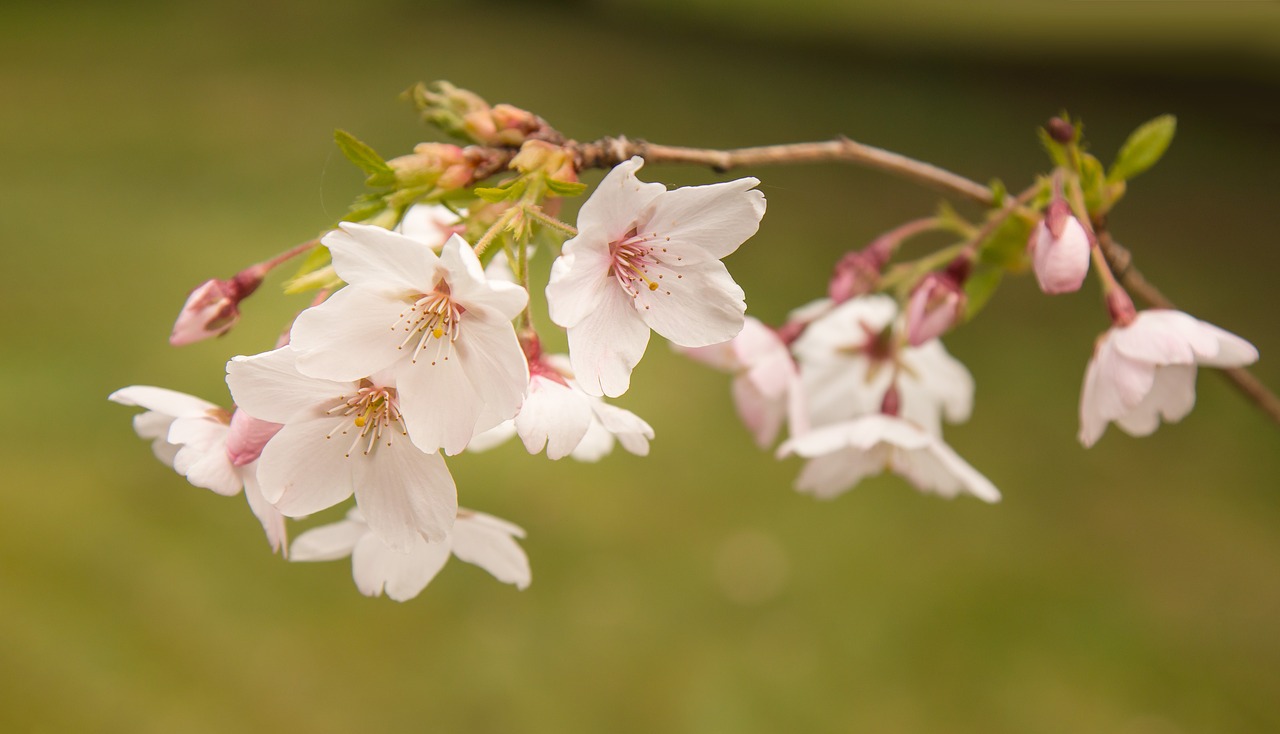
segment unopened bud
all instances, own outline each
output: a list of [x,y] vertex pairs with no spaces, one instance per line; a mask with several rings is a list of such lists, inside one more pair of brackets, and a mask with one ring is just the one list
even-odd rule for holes
[[951,273],[930,273],[924,277],[912,292],[906,311],[908,343],[917,347],[944,334],[962,319],[967,298],[959,282]]
[[866,250],[849,252],[837,262],[828,286],[828,295],[837,304],[842,303],[852,298],[872,292],[878,283],[884,262],[871,247]]
[[280,424],[260,420],[249,415],[242,410],[237,409],[232,415],[226,441],[226,453],[233,466],[244,466],[258,459],[268,441],[284,427]]
[[1037,280],[1043,292],[1050,295],[1074,292],[1080,288],[1088,272],[1090,256],[1090,243],[1086,231],[1077,218],[1071,215],[1065,201],[1058,199],[1049,204],[1043,219],[1032,232],[1028,246]]
[[259,265],[246,269],[229,280],[211,279],[196,287],[188,296],[175,322],[169,341],[172,346],[181,346],[224,334],[232,328],[239,319],[238,304],[254,292],[261,283],[266,271],[263,266]]
[[524,174],[540,172],[549,180],[567,183],[574,183],[578,181],[573,155],[563,147],[539,140],[529,140],[522,145],[520,151],[512,160],[510,166]]
[[1045,127],[1046,131],[1053,140],[1061,144],[1067,144],[1073,142],[1075,138],[1075,128],[1071,123],[1060,117],[1055,116],[1049,120]]
[[463,149],[456,145],[440,143],[421,143],[416,146],[411,154],[392,159],[386,162],[395,172],[397,187],[402,189],[437,186],[443,177],[452,182],[462,178],[469,182],[472,171]]

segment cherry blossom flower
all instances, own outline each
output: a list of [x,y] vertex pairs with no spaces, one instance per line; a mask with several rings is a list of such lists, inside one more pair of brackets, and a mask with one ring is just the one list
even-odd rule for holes
[[878,295],[851,299],[810,323],[791,347],[800,367],[802,389],[811,426],[822,426],[879,411],[885,393],[895,383],[901,394],[901,416],[939,435],[943,418],[953,423],[967,421],[972,409],[974,382],[966,367],[949,355],[937,339],[913,347],[900,344],[897,306],[891,297]]
[[473,436],[515,415],[528,383],[528,369],[511,323],[527,302],[527,293],[519,285],[487,279],[470,245],[454,234],[437,257],[424,242],[373,226],[345,223],[321,241],[332,250],[335,272],[349,284],[326,301],[300,314],[290,333],[299,371],[308,376],[347,383],[387,369],[395,373],[401,414],[414,442],[427,454],[442,449],[450,455],[462,451]]
[[529,453],[536,454],[546,450],[548,458],[557,459],[569,456],[579,461],[594,462],[609,454],[617,440],[630,453],[642,456],[649,454],[649,441],[655,436],[652,427],[630,411],[606,403],[602,398],[586,394],[573,378],[568,358],[562,355],[548,355],[535,352],[530,361],[531,378],[528,394],[516,417],[477,436],[468,447],[471,452],[488,450],[518,435]]
[[1057,199],[1048,206],[1044,219],[1034,229],[1028,244],[1036,277],[1042,291],[1047,294],[1059,294],[1077,291],[1081,286],[1088,272],[1090,256],[1090,244],[1088,236],[1080,221],[1070,214],[1068,204],[1063,200]]
[[852,488],[862,479],[889,470],[904,477],[920,490],[950,498],[966,492],[986,502],[998,502],[1001,497],[995,486],[960,457],[936,435],[907,420],[894,416],[875,413],[814,430],[786,441],[778,449],[779,458],[794,454],[809,459],[796,482],[796,489],[823,499],[833,498]]
[[227,382],[238,405],[250,415],[285,426],[263,448],[258,472],[264,496],[288,517],[301,517],[333,506],[353,495],[372,529],[391,547],[403,550],[415,545],[420,534],[433,541],[445,537],[456,512],[456,488],[443,459],[438,453],[425,453],[413,443],[400,407],[400,394],[394,383],[385,373],[346,382],[307,377],[297,370],[297,355],[289,346],[258,355],[235,357],[227,366]]
[[512,584],[523,591],[531,583],[531,574],[527,556],[515,539],[526,536],[522,528],[492,516],[460,508],[451,532],[441,541],[429,542],[417,537],[403,552],[391,548],[370,530],[359,510],[353,507],[345,520],[304,532],[293,543],[291,561],[325,561],[351,557],[354,577],[358,589],[367,596],[378,596],[384,592],[394,601],[405,601],[416,597],[444,566],[451,554],[466,562],[479,566],[504,583]]
[[563,244],[561,256],[554,263],[546,292],[551,320],[568,330],[569,352],[576,378],[588,394],[615,397],[628,390],[631,372],[646,350],[651,330],[683,347],[699,347],[726,341],[743,329],[745,297],[721,261],[757,231],[766,203],[755,178],[667,191],[663,184],[642,182],[634,175],[644,162],[638,156],[613,168],[579,211],[577,235]]
[[[255,450],[246,436],[237,437],[238,449],[233,451],[231,442],[241,411],[233,416],[220,407],[198,398],[171,390],[149,386],[130,386],[112,393],[108,400],[124,405],[142,407],[147,410],[134,418],[135,431],[144,439],[150,439],[157,458],[186,478],[191,484],[225,496],[234,496],[243,490],[250,508],[261,524],[273,551],[287,552],[285,519],[264,497],[257,479],[256,456],[244,460]],[[275,430],[278,426],[263,423],[254,427],[259,437]],[[242,460],[236,463],[236,450]]]
[[775,331],[749,315],[742,331],[730,341],[705,347],[678,349],[697,361],[735,375],[732,385],[732,391],[738,414],[762,449],[774,443],[785,420],[790,422],[792,434],[802,433],[808,427],[798,369],[787,346]]
[[925,276],[913,291],[907,305],[906,314],[906,328],[909,345],[916,347],[939,337],[948,331],[962,319],[967,299],[961,284],[951,274],[934,272]]
[[1079,439],[1085,447],[1092,446],[1103,434],[1110,421],[1131,435],[1144,436],[1153,433],[1162,421],[1177,422],[1190,412],[1195,403],[1195,379],[1197,365],[1216,367],[1236,367],[1256,362],[1259,353],[1253,345],[1238,336],[1179,311],[1156,309],[1139,312],[1128,325],[1116,325],[1100,337],[1086,371],[1081,402]]

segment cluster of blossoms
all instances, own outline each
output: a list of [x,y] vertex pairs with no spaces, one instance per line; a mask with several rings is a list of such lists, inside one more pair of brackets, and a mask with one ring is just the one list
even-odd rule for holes
[[[605,401],[625,393],[654,331],[692,358],[731,373],[737,411],[761,448],[776,447],[777,456],[805,458],[795,488],[824,499],[844,493],[865,477],[889,471],[927,492],[997,502],[999,490],[943,441],[943,424],[966,422],[973,409],[974,379],[938,339],[974,313],[975,282],[1003,222],[1033,219],[1023,252],[1046,294],[1079,290],[1098,248],[1089,224],[1065,198],[1061,170],[975,229],[940,217],[906,224],[839,260],[826,297],[798,309],[776,330],[747,315],[744,294],[721,261],[757,232],[766,206],[756,178],[674,189],[638,178],[642,157],[617,161],[579,210],[575,227],[556,218],[560,198],[584,192],[576,177],[583,157],[540,117],[446,86],[412,91],[426,118],[480,145],[421,144],[412,154],[388,161],[343,133],[338,141],[379,191],[361,198],[348,219],[321,237],[225,280],[211,280],[192,291],[169,340],[176,345],[223,334],[236,322],[239,306],[273,267],[302,252],[314,253],[287,289],[321,291],[314,304],[299,314],[275,350],[230,359],[225,369],[233,410],[162,388],[133,385],[110,395],[112,401],[143,408],[134,425],[159,458],[195,485],[228,496],[243,491],[272,548],[295,562],[350,558],[358,590],[403,601],[419,594],[453,554],[522,589],[532,578],[517,525],[462,507],[445,457],[488,449],[517,435],[529,453],[597,462],[617,445],[644,456],[655,431],[636,414]],[[1086,372],[1079,439],[1091,446],[1111,421],[1136,436],[1183,417],[1193,405],[1195,365],[1230,366],[1252,362],[1258,353],[1240,338],[1173,310],[1138,312],[1104,266],[1098,269],[1115,326],[1100,339]],[[530,314],[530,261],[543,247],[534,232],[562,238],[544,292],[550,320],[566,332],[568,355],[544,353]],[[922,232],[949,228],[969,238],[938,256],[888,267],[902,241]],[[285,523],[336,507],[355,496],[344,520],[307,530],[289,543]],[[477,184],[505,167],[516,174],[490,189]],[[1042,206],[1025,206],[1043,192]]]

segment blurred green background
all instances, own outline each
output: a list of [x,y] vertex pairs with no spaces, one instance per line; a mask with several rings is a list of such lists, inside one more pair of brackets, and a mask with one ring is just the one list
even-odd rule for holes
[[[1280,386],[1276,174],[1280,167],[1280,5],[1258,2],[852,3],[839,0],[503,3],[379,2],[340,5],[305,3],[8,3],[0,15],[0,234],[5,262],[0,363],[11,416],[2,423],[4,505],[0,525],[0,730],[143,732],[309,731],[572,732],[1277,732],[1280,721],[1280,435],[1213,374],[1200,377],[1198,407],[1188,419],[1139,441],[1113,430],[1089,452],[1075,443],[1077,394],[1094,337],[1107,325],[1095,288],[1048,300],[1025,278],[1006,283],[982,318],[947,339],[978,379],[977,412],[947,439],[1006,493],[1001,506],[924,497],[892,477],[869,482],[834,502],[820,504],[789,489],[799,465],[757,452],[733,416],[726,378],[681,360],[655,341],[622,402],[657,428],[652,455],[579,466],[527,456],[516,446],[451,462],[465,504],[524,524],[536,583],[521,593],[455,561],[412,603],[360,597],[345,563],[290,565],[271,555],[244,503],[192,488],[155,461],[106,394],[126,384],[158,384],[225,402],[222,363],[233,354],[263,351],[302,301],[280,297],[273,277],[228,338],[176,350],[164,342],[186,290],[303,240],[340,215],[361,181],[330,142],[334,127],[349,129],[389,156],[409,149],[425,132],[395,95],[414,81],[442,78],[540,113],[575,138],[625,133],[664,143],[721,147],[849,136],[1018,188],[1045,165],[1033,130],[1062,107],[1085,118],[1095,151],[1107,161],[1132,127],[1162,112],[1179,115],[1179,137],[1161,165],[1135,181],[1111,222],[1147,274],[1186,310],[1251,339],[1264,355],[1256,374]],[[770,322],[822,291],[832,261],[900,221],[933,211],[935,195],[868,171],[833,166],[756,170],[770,205],[760,234],[729,261],[754,314]],[[645,176],[677,185],[715,180],[709,171],[648,166]]]

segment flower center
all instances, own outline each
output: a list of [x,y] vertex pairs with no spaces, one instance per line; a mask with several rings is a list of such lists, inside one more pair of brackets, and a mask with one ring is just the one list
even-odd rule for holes
[[353,435],[352,442],[345,454],[348,459],[355,450],[368,457],[385,438],[385,444],[390,447],[395,433],[408,436],[399,410],[397,393],[394,388],[376,387],[367,379],[361,381],[356,394],[352,396],[338,396],[336,404],[325,413],[342,418],[325,439],[330,439],[337,435]]
[[[665,274],[656,271],[665,268],[661,258],[668,250],[664,247],[656,247],[649,244],[659,236],[655,233],[641,236],[634,227],[619,240],[610,244],[610,253],[612,257],[611,273],[614,279],[634,298],[639,297],[643,289],[656,292],[662,285],[658,282],[664,279]],[[665,294],[670,295],[670,291],[664,289]],[[677,274],[677,279],[684,277]],[[677,256],[676,261],[683,260]]]
[[412,362],[416,363],[423,350],[434,350],[430,355],[432,366],[441,360],[448,360],[453,344],[461,335],[461,316],[467,310],[452,300],[450,286],[441,279],[430,294],[420,294],[415,297],[409,308],[399,314],[398,319],[391,327],[392,331],[401,330],[405,331],[405,338],[397,348],[402,350],[412,344]]

